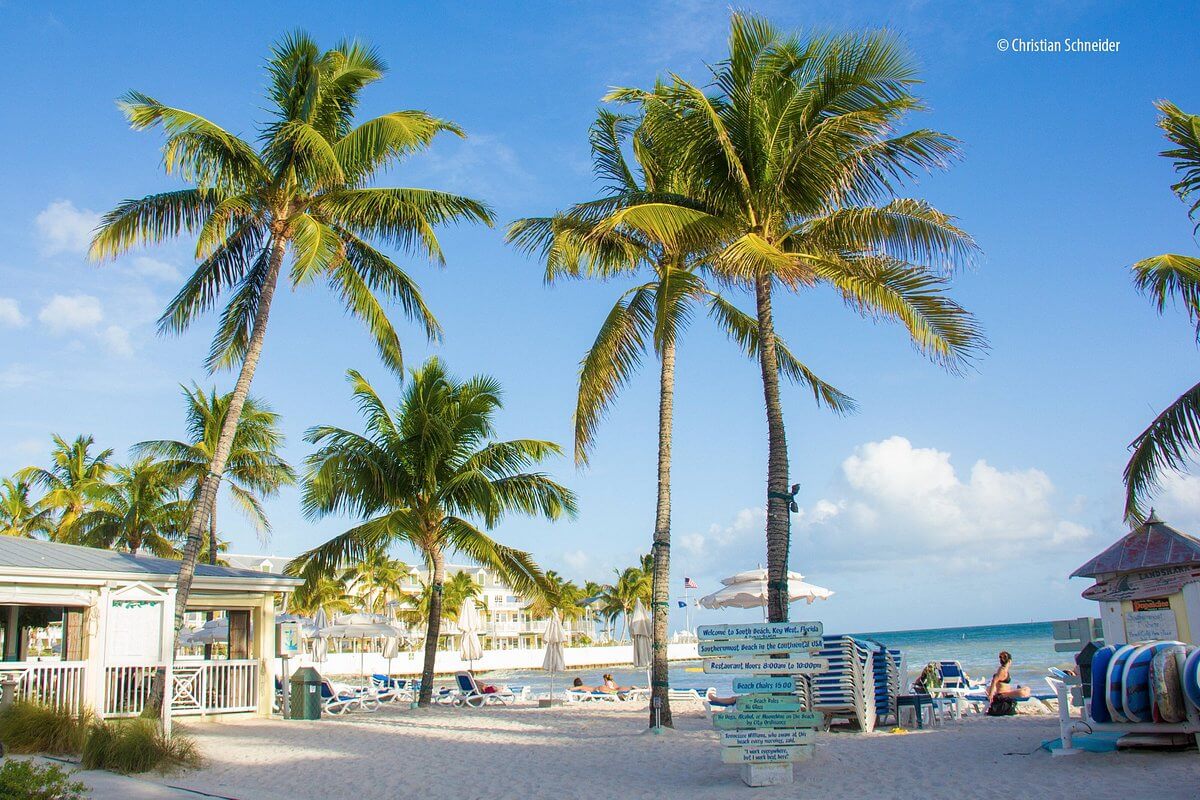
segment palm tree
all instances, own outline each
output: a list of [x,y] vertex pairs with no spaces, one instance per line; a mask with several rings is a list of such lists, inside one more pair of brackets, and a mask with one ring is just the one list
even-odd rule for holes
[[373,613],[384,613],[390,601],[399,599],[404,594],[403,583],[408,574],[409,567],[401,561],[390,557],[384,549],[368,552],[363,560],[345,569],[342,575],[342,582],[353,589],[357,594],[362,607],[367,611]]
[[[1184,471],[1200,448],[1200,383],[1187,390],[1162,412],[1130,444],[1132,455],[1124,471],[1126,491],[1125,514],[1127,520],[1135,524],[1145,519],[1145,503],[1156,490],[1164,471]],[[1179,254],[1164,254],[1145,259],[1133,265],[1135,285],[1155,303],[1160,314],[1165,312],[1169,303],[1181,302],[1200,342],[1200,258]],[[1162,100],[1155,104],[1160,113],[1158,124],[1173,147],[1162,152],[1162,156],[1171,159],[1180,180],[1171,187],[1180,200],[1189,203],[1189,218],[1196,222],[1193,232],[1200,232],[1200,116],[1186,113],[1168,101]]]
[[[295,471],[277,454],[285,440],[278,426],[279,417],[254,396],[247,396],[225,466],[224,478],[232,498],[264,537],[271,529],[261,501],[277,494],[281,486],[295,484]],[[218,395],[215,389],[208,393],[198,386],[181,387],[186,403],[186,426],[188,441],[158,440],[141,442],[133,447],[133,454],[150,456],[160,460],[161,468],[182,485],[188,487],[193,500],[197,499],[213,458],[232,398],[232,394]],[[208,563],[216,565],[219,548],[217,533],[217,514],[214,506],[208,519],[208,541],[205,547]]]
[[601,596],[601,613],[611,621],[621,619],[625,622],[625,633],[629,633],[629,618],[639,600],[645,605],[651,602],[653,587],[653,572],[644,568],[652,565],[645,563],[651,556],[644,556],[639,566],[629,567],[623,570],[613,570],[617,580],[612,584],[602,587]]
[[347,590],[345,583],[338,578],[319,574],[309,576],[305,583],[300,586],[292,596],[289,609],[296,614],[312,616],[322,609],[329,617],[339,614],[348,613],[354,611],[354,598]]
[[558,611],[562,620],[567,621],[581,618],[585,612],[581,602],[586,598],[584,590],[570,580],[565,579],[553,570],[546,570],[545,575],[546,583],[554,589],[551,593],[538,593],[528,599],[527,611],[532,619],[545,619],[550,617],[554,611]]
[[404,385],[398,408],[391,412],[365,377],[352,370],[348,374],[365,426],[363,434],[325,425],[309,430],[307,440],[320,448],[309,458],[303,505],[311,519],[346,512],[364,521],[301,556],[288,567],[295,574],[318,574],[361,559],[369,552],[404,541],[422,554],[432,580],[425,644],[421,706],[429,705],[446,578],[445,556],[454,550],[493,570],[515,591],[524,594],[547,589],[542,572],[527,553],[500,544],[484,533],[508,513],[539,514],[551,520],[575,513],[575,495],[542,473],[521,471],[562,452],[554,443],[529,439],[494,441],[494,416],[501,406],[499,384],[483,375],[462,382],[450,377],[439,360],[431,357]]
[[[707,253],[688,248],[682,241],[657,237],[654,230],[620,225],[612,212],[641,203],[649,197],[667,197],[684,207],[696,205],[693,188],[674,154],[659,146],[635,118],[601,110],[589,134],[595,172],[603,184],[604,195],[557,216],[517,220],[510,228],[508,238],[523,250],[539,252],[546,264],[546,279],[587,276],[605,279],[622,274],[648,272],[650,280],[621,293],[581,364],[575,420],[575,454],[577,464],[585,465],[599,425],[620,388],[630,380],[646,349],[652,349],[659,362],[657,500],[651,560],[653,633],[652,695],[659,701],[651,706],[648,724],[672,726],[669,698],[667,643],[669,617],[670,477],[677,341],[697,308],[705,308],[722,329],[753,356],[757,349],[754,320],[708,287],[703,277]],[[811,386],[818,399],[836,409],[847,410],[850,400],[815,377],[781,345],[778,349],[786,373]],[[637,163],[627,161],[625,150],[631,149]]]
[[38,538],[49,533],[54,528],[50,509],[41,507],[38,503],[30,499],[31,484],[26,480],[7,478],[0,480],[0,535],[28,538]]
[[[179,638],[202,536],[232,449],[234,436],[261,354],[272,303],[285,261],[291,259],[287,279],[295,289],[325,279],[350,313],[366,324],[386,365],[398,372],[402,367],[401,344],[382,303],[390,298],[433,339],[441,331],[410,275],[368,242],[373,238],[408,252],[443,261],[434,226],[455,221],[491,222],[491,210],[473,199],[426,189],[369,187],[372,178],[410,153],[426,148],[439,132],[463,133],[454,124],[418,111],[397,111],[354,125],[354,113],[364,88],[382,77],[387,67],[373,49],[349,40],[324,53],[304,32],[287,35],[274,47],[267,67],[269,120],[260,126],[257,148],[206,118],[132,91],[120,103],[132,126],[140,131],[161,125],[167,137],[163,152],[165,169],[193,186],[125,201],[104,216],[91,245],[90,257],[100,260],[184,234],[197,236],[197,267],[159,320],[161,331],[181,332],[214,307],[223,291],[232,292],[219,320],[207,363],[210,369],[240,366],[222,429],[189,523],[178,583],[174,634]],[[166,671],[157,674],[146,714],[158,713]]]
[[786,578],[794,488],[789,490],[788,455],[779,388],[780,360],[772,307],[776,287],[798,292],[823,283],[837,290],[850,307],[869,317],[897,320],[906,327],[916,347],[947,368],[961,368],[983,342],[972,316],[945,296],[947,274],[974,255],[974,243],[952,220],[921,200],[891,199],[896,183],[919,172],[943,167],[957,151],[953,139],[929,129],[893,134],[904,115],[922,107],[912,90],[916,77],[910,58],[890,34],[869,33],[799,39],[781,34],[762,18],[733,14],[728,58],[714,67],[714,95],[680,78],[650,91],[618,88],[608,98],[641,104],[649,137],[677,157],[701,203],[688,205],[667,197],[651,197],[613,213],[609,221],[674,244],[710,249],[713,268],[727,280],[751,288],[755,294],[757,346],[768,428],[767,513],[768,610],[771,621],[787,620]]
[[39,511],[47,511],[53,518],[53,527],[50,531],[51,541],[77,543],[76,523],[95,503],[106,487],[105,481],[112,469],[110,461],[113,452],[110,448],[93,454],[94,437],[81,435],[69,443],[59,436],[53,435],[54,448],[51,454],[51,466],[47,469],[32,466],[19,471],[16,476],[18,480],[43,489],[44,493],[38,504]]
[[79,518],[78,525],[81,542],[91,546],[123,550],[134,555],[143,550],[161,558],[177,558],[179,553],[176,547],[188,508],[188,501],[181,498],[179,482],[150,457],[143,457],[126,466],[116,466],[112,472],[112,479],[98,496],[93,507]]

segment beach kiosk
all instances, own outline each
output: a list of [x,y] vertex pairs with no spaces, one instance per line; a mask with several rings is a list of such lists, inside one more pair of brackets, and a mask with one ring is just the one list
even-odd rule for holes
[[88,710],[102,717],[127,717],[141,714],[155,673],[165,668],[169,680],[172,716],[230,714],[270,716],[274,694],[275,597],[291,592],[302,582],[298,579],[254,570],[197,565],[187,611],[219,611],[229,620],[221,659],[174,654],[173,626],[180,561],[0,535],[0,676],[19,697],[79,713]]
[[1200,540],[1170,527],[1152,512],[1145,521],[1107,549],[1074,571],[1071,576],[1094,578],[1096,583],[1083,592],[1083,597],[1099,602],[1105,642],[1109,644],[1122,644],[1145,641],[1175,640],[1190,644],[1200,644]]

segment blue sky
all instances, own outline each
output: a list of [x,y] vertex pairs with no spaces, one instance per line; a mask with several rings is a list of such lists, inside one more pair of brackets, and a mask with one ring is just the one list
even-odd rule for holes
[[[862,320],[822,290],[777,300],[780,329],[812,368],[859,400],[861,413],[841,420],[816,409],[800,390],[785,397],[793,479],[801,483],[792,567],[839,593],[830,602],[795,614],[820,617],[832,631],[1054,619],[1091,611],[1068,572],[1120,535],[1121,474],[1128,442],[1161,407],[1194,381],[1195,345],[1181,313],[1160,318],[1132,289],[1127,266],[1143,256],[1196,249],[1183,207],[1174,197],[1151,102],[1163,97],[1200,112],[1195,3],[992,3],[964,14],[955,2],[902,4],[752,4],[782,27],[824,30],[888,27],[903,36],[921,65],[930,111],[917,121],[962,139],[963,162],[909,190],[957,216],[985,252],[975,269],[957,278],[953,295],[980,317],[991,349],[966,376],[946,375],[914,352],[898,329]],[[0,240],[0,474],[43,460],[51,434],[91,433],[122,456],[133,441],[181,435],[180,382],[231,385],[231,375],[206,376],[202,367],[211,321],[180,337],[158,337],[152,323],[190,265],[186,242],[132,255],[98,269],[81,256],[94,216],[123,199],[176,185],[160,173],[157,135],[131,133],[112,101],[134,88],[248,134],[258,119],[266,47],[283,32],[301,26],[327,45],[348,34],[376,44],[392,71],[365,96],[363,115],[415,107],[458,122],[471,136],[464,142],[442,140],[386,177],[389,183],[455,190],[488,200],[502,221],[555,210],[595,192],[584,134],[602,95],[612,85],[646,85],[669,70],[699,79],[722,52],[729,11],[724,3],[539,3],[432,9],[420,4],[204,4],[174,8],[53,3],[28,7],[0,1],[0,42],[7,56],[0,102],[12,112],[0,130]],[[543,285],[538,265],[504,246],[500,229],[445,230],[446,270],[406,259],[448,335],[432,348],[408,325],[402,331],[410,365],[436,351],[460,374],[488,371],[507,388],[502,435],[547,437],[569,446],[576,365],[621,285]],[[766,436],[756,369],[699,319],[680,350],[674,478],[675,588],[686,573],[710,591],[722,575],[763,561],[762,513]],[[580,473],[566,459],[551,468],[581,496],[575,523],[504,522],[496,535],[571,577],[604,579],[647,549],[654,515],[655,383],[650,369],[629,390],[603,428],[592,467]],[[356,424],[343,373],[352,366],[389,385],[364,333],[321,291],[288,292],[278,302],[254,391],[282,414],[294,464],[308,454],[302,431],[316,423]],[[264,546],[231,509],[222,513],[235,550],[292,554],[342,530],[343,520],[303,520],[294,490],[269,503],[275,536]],[[1104,54],[1000,53],[995,42],[1014,38],[1116,39],[1120,50]],[[1171,480],[1156,505],[1181,530],[1200,529],[1200,481]]]

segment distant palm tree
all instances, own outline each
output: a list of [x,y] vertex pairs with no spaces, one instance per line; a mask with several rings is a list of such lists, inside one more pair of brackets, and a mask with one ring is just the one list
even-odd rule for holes
[[106,480],[112,469],[110,462],[113,451],[109,448],[93,454],[94,437],[81,435],[69,443],[55,434],[53,440],[55,446],[51,454],[51,466],[46,469],[31,466],[18,472],[17,479],[45,491],[38,504],[39,511],[48,511],[53,518],[53,526],[50,531],[50,540],[78,544],[76,526],[81,516],[93,507],[96,501],[106,488]]
[[[224,479],[234,500],[263,536],[270,532],[270,524],[262,505],[262,500],[276,495],[281,486],[295,484],[295,472],[277,453],[284,443],[284,437],[278,426],[278,414],[250,395],[244,404],[225,468]],[[182,388],[186,404],[186,429],[189,440],[155,440],[138,443],[133,448],[134,454],[151,456],[159,460],[164,470],[182,485],[187,487],[193,499],[197,499],[213,458],[232,398],[232,394],[218,395],[215,389],[208,393],[196,385]],[[208,563],[216,565],[219,549],[215,506],[208,520],[208,541],[205,547]]]
[[342,574],[342,581],[356,593],[362,608],[370,613],[384,613],[387,609],[388,603],[400,599],[404,594],[403,583],[409,572],[409,567],[401,561],[390,557],[385,550],[380,549],[368,553],[363,559],[344,570]]
[[[101,260],[181,235],[196,236],[198,265],[160,319],[160,330],[180,332],[216,306],[223,291],[232,293],[220,317],[207,364],[212,369],[238,366],[239,372],[210,467],[191,516],[178,580],[174,630],[178,642],[201,542],[233,446],[234,436],[262,351],[269,316],[285,260],[291,259],[285,280],[296,289],[324,280],[351,314],[366,324],[386,365],[398,372],[402,367],[401,345],[383,304],[391,299],[432,338],[441,331],[410,275],[368,242],[374,238],[404,251],[443,261],[434,226],[457,221],[492,222],[488,207],[469,198],[426,189],[369,187],[372,180],[404,157],[427,147],[438,132],[463,133],[453,124],[419,111],[395,111],[354,126],[361,91],[382,77],[387,67],[373,49],[349,40],[323,52],[311,38],[300,32],[286,36],[274,47],[267,65],[269,120],[260,126],[257,147],[198,114],[174,108],[136,91],[126,94],[120,105],[135,130],[161,125],[166,135],[162,158],[166,171],[193,185],[123,202],[104,217],[91,245],[91,258]],[[147,705],[147,716],[159,712],[166,671],[157,672]]]
[[612,214],[610,221],[665,242],[709,250],[713,269],[730,282],[752,288],[756,302],[756,339],[768,428],[767,509],[768,614],[772,622],[788,619],[786,576],[790,542],[788,455],[779,385],[781,365],[772,305],[776,287],[797,291],[828,284],[852,308],[868,316],[900,321],[917,347],[947,368],[961,367],[983,343],[973,317],[945,296],[946,274],[974,254],[974,243],[951,219],[921,200],[889,199],[897,182],[921,171],[942,168],[957,151],[952,138],[926,129],[894,134],[903,117],[923,104],[911,91],[917,80],[910,58],[891,34],[861,33],[800,39],[782,34],[761,18],[733,13],[728,58],[713,67],[714,95],[680,78],[651,90],[615,89],[607,99],[634,102],[642,108],[648,136],[666,151],[675,154],[699,203],[682,203],[671,197],[649,196]]
[[562,620],[567,621],[581,618],[584,613],[582,602],[585,598],[584,590],[573,582],[565,579],[553,570],[546,570],[545,575],[547,584],[554,588],[552,593],[539,593],[528,599],[526,609],[532,619],[548,619],[554,611],[558,611]]
[[293,594],[289,607],[293,613],[311,616],[322,610],[329,617],[354,611],[354,596],[349,593],[345,584],[338,578],[318,574],[310,577]]
[[[682,206],[696,205],[694,188],[677,155],[660,146],[634,118],[601,110],[589,133],[595,174],[603,183],[603,196],[555,216],[517,220],[510,228],[508,238],[524,250],[538,252],[546,263],[546,280],[584,276],[606,280],[621,274],[639,277],[638,284],[622,292],[581,363],[575,419],[575,453],[577,464],[586,464],[600,424],[619,391],[632,377],[646,351],[653,351],[659,362],[657,496],[652,552],[646,572],[653,575],[653,600],[648,602],[653,618],[652,704],[648,724],[672,727],[666,647],[669,621],[671,460],[677,342],[696,311],[705,310],[725,333],[754,357],[757,349],[755,320],[706,285],[707,252],[690,248],[677,237],[663,238],[652,229],[622,225],[615,213],[643,202],[649,197],[669,197]],[[780,343],[778,350],[784,372],[811,387],[816,397],[837,410],[848,410],[852,401],[817,378]],[[634,154],[635,164],[626,159],[626,148]],[[640,280],[641,272],[648,272],[649,281]]]
[[601,594],[601,613],[611,620],[622,620],[624,624],[624,635],[629,635],[629,619],[639,599],[645,605],[649,604],[652,596],[653,582],[652,572],[644,569],[645,561],[651,556],[646,556],[642,558],[641,566],[629,567],[623,570],[613,572],[617,578],[614,583],[603,587]]
[[363,434],[328,426],[313,427],[305,437],[320,448],[309,458],[303,505],[311,519],[342,512],[366,520],[297,558],[288,568],[294,574],[320,574],[362,559],[368,553],[403,541],[421,552],[432,577],[420,705],[429,705],[446,581],[446,553],[454,550],[495,571],[516,592],[524,594],[547,589],[542,572],[527,553],[497,543],[480,528],[491,528],[508,513],[539,514],[551,520],[575,512],[575,495],[542,473],[521,471],[562,452],[554,443],[528,439],[495,442],[494,415],[501,406],[499,384],[484,375],[460,382],[448,375],[438,358],[431,358],[404,383],[399,408],[391,412],[368,381],[353,369],[348,373],[365,426]]
[[0,481],[0,535],[28,538],[40,538],[48,534],[53,528],[52,509],[40,507],[38,503],[30,498],[30,483],[26,480],[6,478]]
[[179,482],[150,457],[143,457],[126,466],[118,466],[112,470],[111,480],[97,497],[91,510],[85,512],[78,520],[79,537],[82,543],[96,547],[123,550],[133,554],[145,551],[162,558],[176,558],[189,502],[181,497]]
[[[1133,524],[1145,519],[1145,502],[1158,487],[1162,472],[1184,470],[1200,450],[1200,383],[1187,390],[1162,412],[1131,443],[1132,454],[1124,472],[1126,491],[1125,516]],[[1186,312],[1200,342],[1200,258],[1179,254],[1165,254],[1144,259],[1133,265],[1136,286],[1155,303],[1161,314],[1169,303],[1179,302]],[[1162,152],[1162,156],[1171,159],[1180,178],[1171,188],[1182,201],[1189,204],[1189,217],[1196,222],[1194,233],[1200,230],[1200,115],[1188,114],[1163,99],[1156,104],[1161,115],[1157,123],[1174,147]]]

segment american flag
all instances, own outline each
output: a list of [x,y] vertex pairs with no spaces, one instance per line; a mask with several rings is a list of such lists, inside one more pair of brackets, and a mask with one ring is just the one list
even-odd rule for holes
[[698,589],[698,585],[689,577],[684,577],[684,589]]

